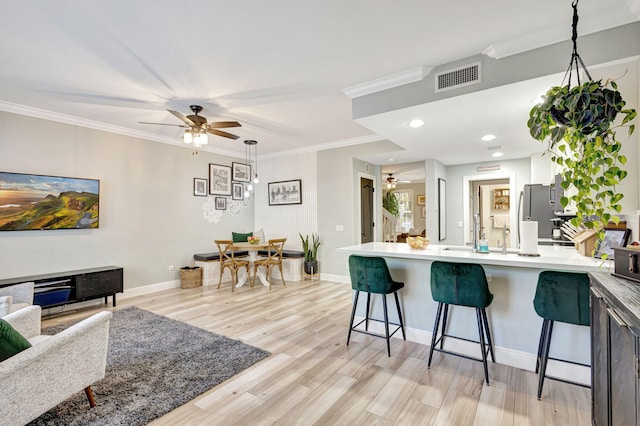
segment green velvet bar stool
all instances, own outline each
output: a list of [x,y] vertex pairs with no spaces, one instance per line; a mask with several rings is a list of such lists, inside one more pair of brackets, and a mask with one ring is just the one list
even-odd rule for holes
[[533,305],[536,312],[543,319],[543,323],[539,342],[535,372],[539,374],[539,379],[537,399],[540,400],[545,378],[556,380],[585,387],[590,387],[583,384],[552,377],[546,376],[546,371],[548,359],[552,359],[589,367],[591,365],[549,357],[549,352],[554,321],[583,326],[590,326],[589,278],[586,273],[561,272],[557,271],[544,271],[539,274]]
[[[487,360],[487,353],[490,353],[491,359],[495,363],[493,346],[486,313],[486,308],[491,304],[493,297],[489,290],[484,269],[481,265],[464,263],[434,261],[431,266],[431,289],[433,300],[438,303],[428,362],[428,367],[430,368],[434,351],[437,351],[482,362],[484,367],[485,381],[489,386],[489,378]],[[446,334],[446,328],[450,305],[469,307],[475,308],[479,338],[479,341],[472,340]],[[481,359],[450,351],[444,349],[444,341],[445,337],[480,343],[481,353]],[[439,332],[439,325],[442,316],[442,326]]]
[[[349,256],[349,268],[352,287],[355,292],[347,341],[348,346],[352,330],[358,332],[386,339],[388,356],[390,356],[390,337],[399,330],[402,330],[403,339],[406,340],[401,310],[397,292],[404,287],[404,283],[394,281],[391,276],[388,267],[384,258],[380,257],[369,257],[354,255]],[[384,320],[376,319],[370,317],[370,302],[371,294],[382,294]],[[353,324],[360,292],[367,292],[367,297],[365,318],[356,325]],[[389,322],[387,306],[387,295],[394,293],[399,323],[395,323]],[[384,322],[385,326],[385,335],[368,332],[369,321]],[[389,333],[389,324],[399,326],[391,333]],[[365,324],[365,331],[356,328],[364,322]]]

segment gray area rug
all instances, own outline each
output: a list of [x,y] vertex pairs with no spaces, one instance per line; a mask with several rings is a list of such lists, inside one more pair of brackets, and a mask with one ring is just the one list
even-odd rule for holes
[[[107,360],[106,377],[92,386],[97,405],[91,409],[83,391],[33,421],[29,425],[143,425],[180,406],[271,354],[265,351],[225,337],[134,307],[130,307],[116,312],[111,320]],[[72,324],[68,323],[43,329],[43,334],[54,334]]]

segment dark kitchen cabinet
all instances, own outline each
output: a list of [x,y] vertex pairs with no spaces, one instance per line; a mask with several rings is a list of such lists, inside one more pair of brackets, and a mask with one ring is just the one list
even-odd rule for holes
[[606,272],[590,273],[591,285],[592,408],[592,423],[599,426],[606,425],[640,425],[640,284],[621,278],[617,278]]

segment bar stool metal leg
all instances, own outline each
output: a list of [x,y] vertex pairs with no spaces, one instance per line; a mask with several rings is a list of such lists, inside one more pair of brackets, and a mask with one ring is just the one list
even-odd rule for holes
[[356,310],[359,295],[360,291],[355,291],[355,294],[353,304],[352,311],[349,328],[347,342],[347,347],[349,344],[350,338],[353,327],[353,326]]
[[546,333],[546,329],[548,326],[548,320],[544,319],[541,331],[537,355],[537,359],[535,371],[536,375],[539,371],[542,356],[544,337]]
[[441,336],[440,345],[440,349],[443,349],[445,335],[446,333],[447,320],[448,318],[449,304],[444,304],[444,310],[442,322]]
[[387,305],[386,294],[382,295],[383,300],[384,320],[385,328],[386,343],[387,345],[388,355],[390,358],[390,344],[389,327],[388,316]]
[[476,312],[478,327],[479,337],[482,355],[482,359],[484,370],[486,383],[489,385],[489,377],[488,372],[487,357],[484,334],[482,316],[480,308],[476,308]]
[[399,321],[403,338],[406,342],[406,339],[402,315],[399,302],[398,294],[399,293],[395,292],[394,293]]
[[365,331],[368,331],[369,320],[370,316],[370,303],[371,293],[367,293],[366,311],[365,316]]
[[430,348],[428,363],[428,368],[430,368],[431,363],[435,345],[436,343],[437,335],[439,326],[440,318],[442,313],[443,303],[438,303],[438,305],[435,322],[433,330],[431,343]]
[[492,362],[495,362],[495,358],[493,345],[491,335],[490,329],[489,329],[487,316],[485,308],[481,308],[481,312],[488,344]]
[[553,327],[553,321],[548,319],[548,324],[545,333],[543,345],[543,351],[540,368],[539,378],[539,382],[537,395],[537,399],[540,400],[544,382],[549,355],[549,351]]

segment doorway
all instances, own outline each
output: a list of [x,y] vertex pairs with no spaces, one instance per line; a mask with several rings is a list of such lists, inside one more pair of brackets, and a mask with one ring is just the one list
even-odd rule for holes
[[473,229],[473,222],[474,214],[478,213],[480,217],[477,240],[484,236],[490,247],[497,247],[505,243],[503,235],[504,230],[506,226],[506,247],[515,247],[517,239],[517,204],[515,174],[504,173],[500,174],[473,176],[465,176],[463,185],[464,193],[464,244],[473,244],[474,240]]
[[361,243],[374,242],[374,191],[375,191],[373,179],[360,176],[360,209],[361,213],[360,238]]

